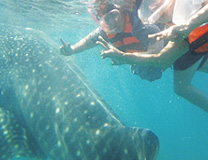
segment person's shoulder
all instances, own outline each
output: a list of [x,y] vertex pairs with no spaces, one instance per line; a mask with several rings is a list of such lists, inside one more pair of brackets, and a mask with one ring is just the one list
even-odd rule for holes
[[104,38],[108,37],[107,36],[105,32],[99,27],[97,28],[93,31],[90,33],[90,37],[91,41],[96,41],[94,42],[98,41],[98,37],[101,36]]

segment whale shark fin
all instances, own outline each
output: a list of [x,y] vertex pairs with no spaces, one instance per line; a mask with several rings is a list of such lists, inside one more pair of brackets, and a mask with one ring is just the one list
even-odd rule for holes
[[3,160],[9,160],[15,157],[19,157],[22,156],[28,158],[32,158],[45,159],[44,155],[37,145],[35,141],[25,128],[20,124],[20,122],[16,116],[9,110],[4,110],[6,109],[0,107],[0,155],[0,159]]

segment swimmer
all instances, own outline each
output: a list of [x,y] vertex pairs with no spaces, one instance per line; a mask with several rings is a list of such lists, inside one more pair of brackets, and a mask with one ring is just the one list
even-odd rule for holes
[[[65,42],[61,39],[62,46],[60,48],[60,52],[62,55],[69,56],[73,55],[94,47],[101,43],[99,36],[105,39],[119,50],[125,53],[128,52],[132,53],[136,51],[137,52],[151,54],[156,51],[157,53],[162,49],[163,45],[163,41],[157,41],[153,39],[148,38],[148,35],[159,32],[160,30],[157,26],[153,24],[149,25],[144,25],[141,21],[137,15],[137,11],[142,1],[140,0],[129,0],[128,4],[126,0],[124,4],[120,5],[106,1],[100,0],[94,0],[89,6],[88,10],[92,18],[99,26],[96,30],[91,33],[74,45],[71,45]],[[131,72],[137,75],[146,80],[151,81],[161,78],[163,70],[159,67],[149,66],[138,66],[135,64],[131,64]],[[116,64],[118,60],[112,59],[113,63]]]
[[[158,10],[154,8],[154,12],[155,11],[159,13],[156,18],[154,23],[169,23],[171,18],[173,26],[168,29],[161,32],[148,36],[151,38],[153,37],[159,39],[166,38],[170,40],[164,48],[157,54],[143,54],[135,52],[133,53],[125,53],[115,49],[115,48],[103,39],[101,41],[107,48],[102,54],[103,58],[111,58],[115,59],[119,61],[118,65],[123,63],[128,64],[147,65],[154,65],[163,68],[164,71],[173,64],[174,68],[174,89],[175,93],[184,98],[193,104],[208,112],[208,95],[204,92],[197,88],[192,85],[191,83],[196,71],[202,71],[208,73],[208,63],[207,59],[208,55],[208,37],[207,39],[208,25],[206,24],[208,20],[207,16],[208,8],[207,0],[200,3],[196,0],[195,4],[190,4],[194,1],[189,1],[183,2],[179,0],[169,0],[171,5],[166,6],[170,8],[164,10],[160,10],[160,6],[162,6],[160,0],[156,0],[158,3],[152,3],[152,6],[159,4]],[[182,7],[181,6],[185,7],[192,6],[189,8],[196,13],[191,12],[180,14],[178,8]],[[181,19],[173,17],[174,14],[182,16],[184,14],[184,22],[181,23]],[[173,20],[174,22],[180,21],[180,24],[174,24]],[[143,2],[147,3],[152,1],[151,0]],[[140,13],[144,13],[146,11],[140,11]],[[188,13],[193,13],[192,15],[188,15]],[[183,11],[190,10],[186,9],[181,11]],[[149,19],[148,18],[144,19],[144,21]],[[151,17],[152,13],[148,16]],[[159,11],[164,11],[162,13]]]

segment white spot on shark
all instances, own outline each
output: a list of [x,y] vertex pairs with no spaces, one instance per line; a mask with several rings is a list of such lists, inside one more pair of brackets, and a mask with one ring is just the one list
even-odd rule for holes
[[69,131],[69,127],[66,127],[64,131],[66,133],[70,132]]
[[4,125],[0,128],[4,130],[6,127],[6,125]]
[[36,101],[38,102],[35,104],[40,105],[40,101]]
[[14,145],[14,148],[17,149],[19,148],[19,145],[15,144],[17,145]]
[[25,98],[28,94],[27,92],[24,92],[24,93]]
[[85,109],[84,114],[87,114],[88,112],[88,110],[86,110]]
[[94,105],[95,105],[95,102],[93,101],[89,104]]
[[61,145],[61,141],[58,141],[57,146],[60,147]]
[[56,99],[55,95],[52,99],[54,102]]
[[44,79],[48,78],[48,75],[44,75],[44,77],[43,75]]
[[67,105],[70,103],[67,101],[65,101],[64,104]]
[[99,129],[94,133],[98,136],[100,134],[100,130]]
[[4,122],[4,118],[1,118],[0,122]]
[[126,147],[124,150],[125,155],[126,154],[128,154],[128,151]]
[[28,89],[29,87],[28,83],[25,87],[25,89]]
[[74,118],[74,122],[77,122],[79,120],[76,118]]
[[8,130],[6,130],[2,133],[5,135],[9,134],[8,133]]
[[60,108],[57,108],[56,111],[56,113],[59,113],[60,112]]
[[31,28],[25,28],[25,30],[34,30]]
[[107,127],[109,127],[109,125],[110,124],[106,123],[102,126]]
[[77,158],[78,157],[81,155],[81,151],[78,150],[76,154]]
[[90,140],[88,139],[86,142],[86,144],[90,144]]
[[33,118],[34,117],[34,113],[32,111],[30,114],[30,118]]

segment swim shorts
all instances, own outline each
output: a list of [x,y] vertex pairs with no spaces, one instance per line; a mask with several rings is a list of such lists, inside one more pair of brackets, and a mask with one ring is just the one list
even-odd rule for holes
[[203,59],[200,64],[198,68],[199,70],[200,68],[208,58],[208,52],[204,52],[203,54],[201,53],[199,54],[193,51],[188,50],[190,51],[187,52],[182,56],[175,61],[173,65],[174,66],[174,70],[185,70],[187,69],[197,62],[203,57]]

